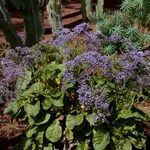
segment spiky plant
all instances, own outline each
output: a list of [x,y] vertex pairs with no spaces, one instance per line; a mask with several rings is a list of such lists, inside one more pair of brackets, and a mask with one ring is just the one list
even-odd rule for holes
[[10,43],[11,47],[15,47],[19,45],[22,45],[23,44],[21,40],[17,35],[17,32],[15,28],[14,28],[12,23],[10,17],[9,11],[7,10],[5,0],[1,0],[0,3],[0,29],[4,32],[6,40],[6,41]]
[[48,2],[47,9],[49,22],[51,26],[52,30],[52,35],[53,33],[54,37],[59,29],[60,28],[62,27],[62,23],[61,12],[61,0],[51,0]]

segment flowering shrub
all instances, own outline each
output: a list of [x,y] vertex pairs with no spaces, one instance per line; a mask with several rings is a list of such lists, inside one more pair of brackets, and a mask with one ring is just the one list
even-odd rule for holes
[[150,95],[149,78],[150,74],[149,57],[150,55],[149,50],[142,51],[129,40],[122,36],[113,33],[112,35],[106,35],[100,31],[95,33],[89,32],[87,25],[84,23],[71,30],[67,29],[62,29],[59,33],[57,38],[51,44],[56,45],[48,50],[45,45],[40,61],[32,66],[32,70],[27,69],[24,79],[18,86],[23,87],[18,97],[5,111],[6,113],[10,113],[19,117],[24,117],[29,124],[29,128],[22,142],[22,149],[91,149],[100,150],[109,149],[120,150],[136,148],[139,149],[145,149],[146,136],[144,136],[142,127],[139,128],[138,123],[148,118],[148,115],[134,105],[136,102],[148,100]]
[[40,49],[38,49],[34,50],[26,47],[21,47],[19,46],[14,49],[10,49],[8,48],[4,56],[2,57],[0,63],[1,61],[0,67],[1,65],[1,71],[2,73],[0,77],[1,78],[0,82],[0,86],[1,90],[0,89],[0,94],[3,98],[3,99],[7,101],[11,101],[14,97],[15,99],[15,87],[18,77],[22,76],[25,68],[33,67],[32,66],[33,64],[37,62],[40,57],[41,53]]

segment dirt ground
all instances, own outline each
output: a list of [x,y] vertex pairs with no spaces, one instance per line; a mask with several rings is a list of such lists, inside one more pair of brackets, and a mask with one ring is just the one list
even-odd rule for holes
[[[81,4],[78,2],[71,2],[69,3],[65,3],[62,7],[62,15],[63,23],[64,27],[68,27],[69,28],[74,26],[82,22],[81,8]],[[10,13],[12,14],[12,18],[12,20],[11,18],[13,24],[16,28],[18,33],[24,33],[23,20],[19,13],[15,11]],[[48,15],[46,11],[44,13],[44,40],[47,41],[51,38],[51,29],[48,19]],[[1,30],[0,31],[0,43],[6,42],[5,41],[5,37]]]
[[[62,6],[62,15],[63,23],[64,27],[66,27],[70,28],[75,26],[83,22],[81,12],[81,5],[80,0],[71,0],[71,2],[64,3]],[[18,34],[20,33],[24,33],[23,20],[19,12],[13,11],[11,11],[12,19],[11,19],[13,24],[17,30]],[[46,11],[44,13],[44,40],[47,41],[51,38],[51,28],[48,19],[48,15]],[[122,0],[115,0],[109,1],[111,0],[105,0],[105,4],[104,5],[106,9],[110,9],[112,10],[116,9],[120,6],[121,2],[120,1]],[[0,31],[0,44],[4,42],[5,42],[5,37],[1,30]],[[96,3],[97,0],[91,0],[95,3]],[[93,26],[90,27],[93,28]]]

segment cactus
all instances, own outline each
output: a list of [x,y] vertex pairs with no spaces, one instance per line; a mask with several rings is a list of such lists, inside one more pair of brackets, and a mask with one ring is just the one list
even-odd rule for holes
[[104,0],[97,0],[96,11],[97,12],[93,12],[92,8],[92,4],[91,0],[85,0],[86,6],[86,15],[88,19],[92,22],[98,19],[102,18],[103,14],[103,12]]
[[13,48],[20,45],[24,45],[23,44],[21,40],[17,35],[17,32],[12,23],[10,19],[10,15],[6,7],[5,6],[5,2],[6,1],[2,0],[0,2],[0,29],[4,32],[5,36],[7,42],[9,42],[11,47]]
[[81,0],[81,6],[82,18],[85,22],[86,20],[86,5],[85,0]]
[[49,1],[50,0],[39,0],[40,7],[41,13],[41,22],[42,28],[44,31],[44,12]]
[[24,22],[24,24],[26,35],[25,45],[30,47],[31,46],[33,45],[40,40],[41,37],[43,32],[41,22],[40,9],[39,0],[11,0],[11,1],[17,9],[21,11],[21,14],[23,18]]
[[47,10],[49,18],[49,22],[51,26],[52,30],[52,33],[54,37],[55,37],[58,30],[58,29],[62,27],[62,23],[61,10],[61,0],[50,0],[47,6]]

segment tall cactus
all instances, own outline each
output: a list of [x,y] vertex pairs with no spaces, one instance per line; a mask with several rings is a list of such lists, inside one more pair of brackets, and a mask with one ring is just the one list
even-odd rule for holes
[[96,11],[97,12],[93,12],[92,5],[92,4],[91,0],[85,0],[86,8],[86,15],[89,20],[93,22],[94,21],[97,19],[98,19],[102,18],[103,14],[104,0],[97,0]]
[[49,18],[49,22],[51,26],[52,30],[52,34],[55,36],[58,30],[58,29],[62,27],[62,23],[61,10],[61,0],[49,0],[49,2],[47,6],[47,10]]
[[15,46],[23,45],[22,41],[21,40],[17,35],[17,32],[12,23],[10,19],[10,15],[6,7],[5,6],[5,0],[1,0],[0,3],[0,29],[4,32],[5,36],[7,42],[9,42],[12,48],[17,47]]
[[39,0],[11,0],[11,1],[17,9],[21,11],[21,15],[22,15],[24,21],[24,25],[26,34],[26,38],[25,45],[30,47],[31,46],[33,45],[40,40],[41,37],[43,32],[42,30],[41,19],[40,9]]
[[44,12],[49,1],[50,0],[39,0],[40,7],[41,13],[41,21],[42,27],[44,30]]
[[82,18],[85,22],[86,19],[86,5],[85,0],[81,0],[81,6]]

